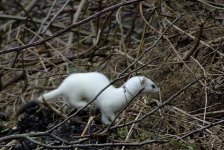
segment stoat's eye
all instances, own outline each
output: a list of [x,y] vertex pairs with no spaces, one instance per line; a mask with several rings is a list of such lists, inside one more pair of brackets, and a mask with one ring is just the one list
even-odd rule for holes
[[151,86],[154,90],[155,86],[153,83]]

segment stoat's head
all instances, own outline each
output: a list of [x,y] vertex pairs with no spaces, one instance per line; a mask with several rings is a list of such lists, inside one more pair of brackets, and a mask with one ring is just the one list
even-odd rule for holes
[[130,91],[132,93],[137,92],[137,94],[140,90],[144,90],[141,92],[148,93],[154,93],[159,92],[160,89],[157,87],[153,81],[143,76],[136,76],[131,78],[122,86],[124,87]]
[[143,92],[149,93],[147,92],[154,93],[159,92],[160,89],[158,88],[152,80],[147,78],[143,76],[140,77],[140,81],[142,88],[144,88]]

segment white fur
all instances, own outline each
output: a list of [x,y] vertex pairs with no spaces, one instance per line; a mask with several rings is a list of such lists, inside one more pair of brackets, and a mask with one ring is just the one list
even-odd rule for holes
[[[42,101],[43,96],[45,100],[49,100],[59,96],[63,96],[68,99],[71,105],[77,108],[84,107],[87,103],[87,101],[91,101],[101,90],[107,86],[110,82],[106,76],[100,73],[96,72],[89,73],[76,73],[71,75],[66,78],[58,88],[38,98],[39,101]],[[149,79],[143,76],[136,76],[129,79],[125,84],[118,88],[116,88],[112,85],[102,92],[94,102],[95,106],[101,110],[102,116],[102,122],[105,124],[110,124],[115,118],[115,114],[120,111],[123,107],[127,105],[128,102],[144,88],[143,93],[147,93],[151,92],[154,93],[159,91],[159,88]]]

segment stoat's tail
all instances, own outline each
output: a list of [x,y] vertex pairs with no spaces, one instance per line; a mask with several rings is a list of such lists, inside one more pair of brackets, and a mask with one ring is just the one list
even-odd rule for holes
[[60,90],[58,89],[56,89],[52,91],[44,94],[37,99],[38,101],[43,102],[43,99],[47,101],[48,100],[52,99],[61,95],[62,94]]

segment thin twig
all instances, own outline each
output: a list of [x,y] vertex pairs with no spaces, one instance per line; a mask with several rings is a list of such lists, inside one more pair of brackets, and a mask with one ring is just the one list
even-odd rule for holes
[[111,7],[106,8],[99,12],[95,13],[95,14],[88,17],[76,23],[71,25],[68,27],[64,29],[59,31],[53,35],[43,40],[42,40],[28,44],[23,46],[17,47],[12,48],[0,51],[0,55],[3,54],[12,52],[17,51],[23,50],[27,48],[39,45],[44,43],[55,38],[56,37],[63,34],[68,31],[71,30],[71,29],[83,24],[93,19],[95,19],[95,18],[104,14],[107,12],[111,11],[125,5],[127,5],[141,1],[142,0],[130,0],[128,1],[122,2],[111,6]]

